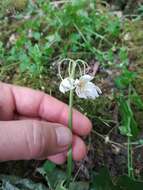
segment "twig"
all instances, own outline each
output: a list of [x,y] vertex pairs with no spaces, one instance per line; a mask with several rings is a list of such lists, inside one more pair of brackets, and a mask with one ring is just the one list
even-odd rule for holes
[[49,3],[52,5],[56,5],[55,6],[66,3],[70,3],[72,1],[70,0],[63,0],[59,1],[55,1]]
[[[127,149],[126,148],[128,147],[126,147],[122,144],[115,142],[111,140],[110,139],[108,135],[103,135],[94,130],[92,130],[92,132],[104,140],[105,143],[107,143],[115,145],[121,148]],[[108,136],[108,141],[107,139]]]

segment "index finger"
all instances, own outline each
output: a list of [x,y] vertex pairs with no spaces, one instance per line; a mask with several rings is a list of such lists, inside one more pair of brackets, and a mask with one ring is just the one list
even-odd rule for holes
[[[23,115],[29,117],[39,117],[43,119],[51,122],[58,123],[62,124],[66,126],[68,125],[68,105],[42,92],[23,87],[15,86],[7,84],[1,83],[0,86],[0,93],[1,91],[0,98],[3,94],[4,95],[3,108],[6,108],[5,115],[9,112],[14,116],[14,109],[18,114]],[[87,135],[90,131],[92,126],[91,123],[88,118],[76,110],[73,110],[73,132],[79,135]],[[11,102],[12,105],[6,106],[6,102]],[[7,91],[7,95],[5,97],[5,95]],[[1,98],[0,99],[1,102]]]

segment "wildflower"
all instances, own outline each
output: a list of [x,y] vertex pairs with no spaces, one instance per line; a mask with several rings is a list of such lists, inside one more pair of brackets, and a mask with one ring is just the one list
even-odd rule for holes
[[[68,127],[71,131],[73,127],[72,122],[73,114],[72,116],[73,102],[73,91],[74,89],[76,93],[80,98],[91,99],[89,98],[94,99],[100,95],[102,93],[99,87],[93,84],[91,81],[93,78],[92,76],[85,74],[82,76],[82,72],[83,73],[81,69],[80,64],[83,66],[84,72],[85,73],[86,73],[86,66],[88,66],[88,64],[82,60],[78,59],[75,61],[71,59],[63,59],[59,64],[58,71],[59,69],[59,75],[62,80],[59,87],[59,90],[63,93],[70,91],[69,100],[69,108],[68,123]],[[69,186],[71,180],[72,170],[72,146],[70,146],[69,149],[68,157],[67,162],[68,160],[67,167],[67,186]],[[64,61],[69,62],[68,73],[69,75],[70,76],[64,79],[62,78],[60,70],[61,65]],[[75,79],[76,73],[76,67],[77,65],[80,73],[80,77],[81,76],[79,79]]]
[[69,77],[68,77],[64,79],[63,79],[60,85],[59,90],[63,93],[65,93],[75,88],[74,83],[75,83],[74,79],[73,79]]
[[62,80],[61,84],[60,85],[59,90],[63,93],[70,91],[71,89],[75,89],[76,94],[81,98],[88,99],[94,99],[98,97],[102,93],[99,87],[95,85],[91,82],[90,82],[93,78],[92,76],[88,75],[84,75],[79,78],[81,79],[77,79],[75,80],[69,77],[66,78]]
[[79,80],[77,78],[75,82],[76,90],[75,90],[77,95],[81,98],[88,99],[94,99],[98,97],[100,97],[98,96],[102,93],[99,87],[94,84],[95,83],[90,82],[93,78],[92,76],[88,75],[85,75],[81,76]]

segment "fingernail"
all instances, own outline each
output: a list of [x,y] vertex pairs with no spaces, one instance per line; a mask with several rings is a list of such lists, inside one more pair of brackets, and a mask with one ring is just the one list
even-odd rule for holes
[[57,142],[58,145],[60,146],[64,146],[68,145],[72,143],[72,134],[68,128],[63,127],[59,127],[57,128],[56,128]]

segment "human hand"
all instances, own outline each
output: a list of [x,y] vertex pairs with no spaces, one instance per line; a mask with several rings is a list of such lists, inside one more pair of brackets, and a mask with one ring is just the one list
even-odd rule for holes
[[62,164],[66,159],[68,147],[72,142],[73,150],[73,160],[81,160],[86,154],[86,147],[83,141],[80,136],[88,135],[91,130],[92,126],[90,121],[83,115],[79,112],[75,110],[73,112],[73,130],[71,134],[70,130],[66,127],[68,124],[68,106],[56,99],[46,94],[39,91],[34,90],[27,88],[15,86],[3,83],[0,83],[0,161],[12,160],[35,159],[48,159],[58,164]]

